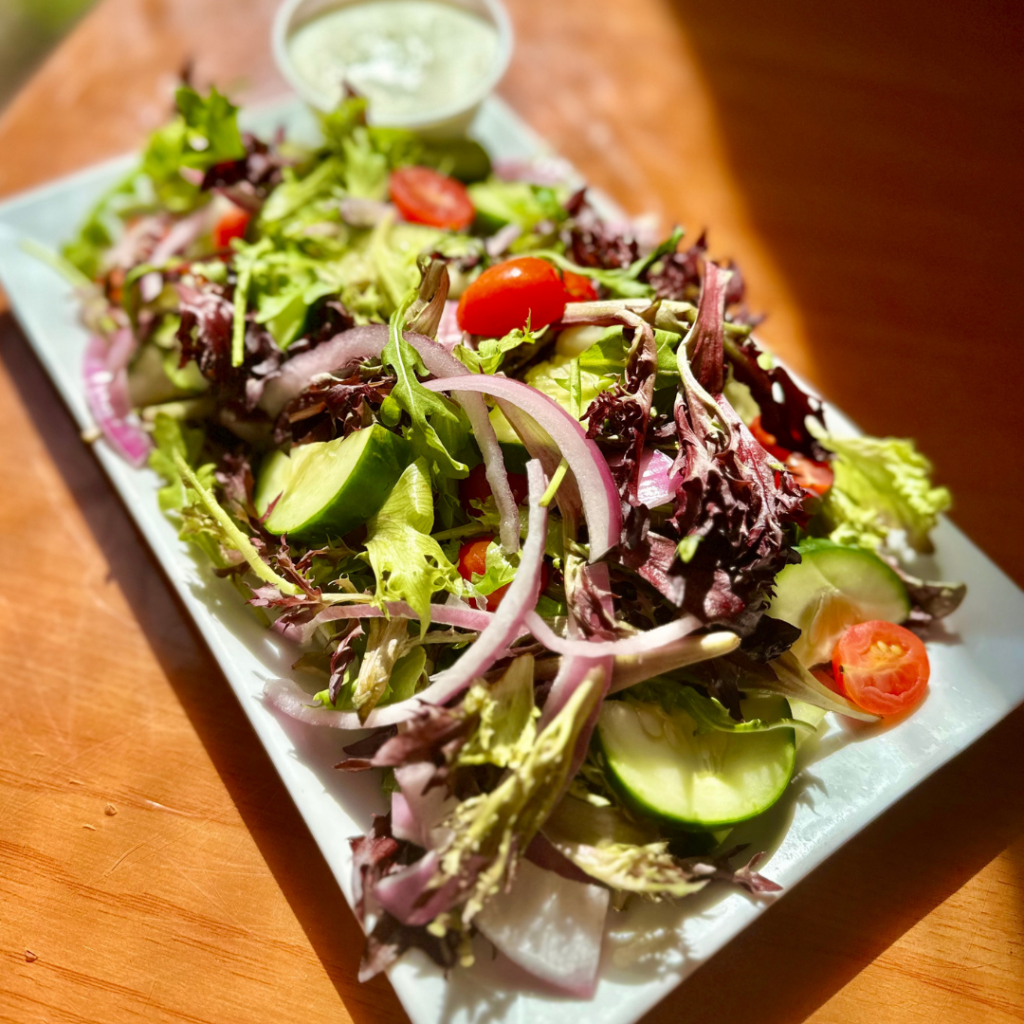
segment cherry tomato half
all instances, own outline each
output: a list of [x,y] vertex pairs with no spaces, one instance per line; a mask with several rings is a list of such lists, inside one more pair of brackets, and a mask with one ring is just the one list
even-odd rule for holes
[[243,238],[251,217],[250,212],[239,207],[233,206],[220,217],[212,231],[212,243],[216,250],[227,249],[232,239]]
[[832,487],[834,480],[834,473],[829,463],[816,461],[798,452],[790,451],[778,445],[776,437],[764,429],[759,416],[754,418],[749,427],[753,436],[769,454],[784,464],[795,479],[804,489],[818,495],[823,495]]
[[522,257],[495,265],[484,271],[463,293],[458,305],[457,318],[460,327],[471,334],[500,337],[515,329],[525,327],[528,319],[532,329],[539,329],[560,318],[563,314],[566,302],[565,286],[552,265],[537,257]]
[[797,482],[807,490],[819,495],[824,495],[832,487],[834,480],[834,473],[830,465],[826,462],[820,462],[809,458],[798,452],[792,452],[785,461],[786,466]]
[[428,167],[410,166],[397,169],[390,175],[390,197],[407,221],[457,231],[466,229],[475,218],[475,211],[466,188],[456,180]]
[[[486,466],[482,462],[471,470],[468,476],[459,482],[459,495],[462,506],[469,515],[477,516],[482,513],[471,505],[471,501],[483,502],[492,495],[492,490],[486,476]],[[508,472],[507,476],[513,497],[517,505],[526,504],[528,493],[528,483],[526,475]]]
[[567,301],[574,302],[596,301],[598,297],[597,289],[589,277],[569,271],[563,271],[563,280]]
[[842,693],[862,710],[879,715],[893,715],[908,710],[923,698],[930,675],[930,665],[924,644],[917,636],[902,626],[883,621],[870,621],[855,625],[846,630],[836,647],[833,659],[834,677]]
[[761,417],[757,416],[753,419],[748,428],[754,437],[766,451],[780,462],[785,463],[790,454],[790,451],[778,445],[776,437],[764,429],[761,423]]
[[[486,572],[486,553],[488,545],[493,541],[493,537],[482,537],[468,542],[460,548],[458,560],[458,571],[465,580],[472,581],[473,574],[482,575]],[[511,583],[497,589],[487,596],[487,610],[492,611],[496,610],[500,604]],[[541,592],[546,589],[549,579],[548,563],[544,562],[541,567]]]

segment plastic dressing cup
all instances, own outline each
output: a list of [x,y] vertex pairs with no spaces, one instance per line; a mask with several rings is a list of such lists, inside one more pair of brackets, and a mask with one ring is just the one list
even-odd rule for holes
[[455,135],[465,131],[483,100],[490,94],[507,69],[513,46],[513,33],[507,12],[498,0],[288,0],[280,6],[272,27],[272,53],[281,72],[300,97],[319,110],[332,111],[343,98],[346,84],[368,99],[368,118],[372,124],[410,129],[432,135]]

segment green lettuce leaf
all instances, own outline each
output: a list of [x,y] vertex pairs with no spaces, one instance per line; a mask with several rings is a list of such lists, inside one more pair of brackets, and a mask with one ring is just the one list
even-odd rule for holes
[[[431,886],[442,886],[452,879],[473,878],[464,904],[456,911],[440,916],[429,927],[432,932],[443,934],[448,928],[465,929],[488,898],[501,890],[511,871],[556,804],[568,780],[573,751],[582,730],[601,694],[595,676],[589,677],[576,690],[556,717],[537,736],[519,765],[509,769],[493,791],[462,800],[444,824],[451,834],[446,846],[439,848],[440,869]],[[473,877],[473,865],[482,861],[484,866]]]
[[180,162],[182,166],[205,170],[218,164],[244,158],[245,149],[237,124],[237,108],[213,87],[205,98],[189,86],[183,85],[176,90],[176,104],[185,129]]
[[507,353],[523,345],[535,345],[537,340],[531,331],[516,328],[501,338],[487,338],[480,341],[476,351],[462,344],[454,346],[454,354],[467,368],[476,373],[494,374],[498,371]]
[[628,690],[626,699],[640,703],[657,705],[668,712],[682,711],[692,719],[696,726],[693,734],[700,735],[717,731],[735,733],[747,733],[760,732],[781,728],[790,728],[812,733],[817,725],[787,717],[771,721],[756,718],[740,722],[732,718],[727,708],[715,697],[705,697],[692,686],[662,677],[636,685]]
[[951,496],[948,488],[931,486],[932,463],[908,439],[863,437],[844,439],[826,436],[818,439],[835,456],[832,462],[835,479],[833,487],[824,500],[822,514],[831,539],[839,543],[874,548],[884,543],[894,529],[905,531],[908,544],[919,553],[933,550],[928,534],[936,524],[938,514],[951,508]]
[[473,588],[479,596],[486,596],[508,584],[514,579],[518,566],[519,556],[517,552],[511,558],[505,554],[499,543],[492,540],[488,545],[485,554],[485,572],[481,574],[474,573],[471,582]]
[[559,222],[567,217],[563,204],[566,196],[553,188],[516,181],[508,181],[492,178],[486,181],[469,185],[468,192],[478,215],[491,226],[514,224],[529,233],[541,220]]
[[446,557],[439,544],[430,534],[433,524],[433,495],[427,463],[421,458],[412,463],[403,473],[382,508],[369,522],[365,545],[369,561],[376,577],[376,601],[382,607],[389,601],[404,601],[412,607],[420,618],[421,635],[426,633],[430,620],[430,602],[433,594],[443,590],[458,595],[462,589],[462,581],[457,569]]
[[[205,432],[202,427],[193,427],[162,412],[155,416],[153,434],[154,448],[149,456],[148,465],[164,479],[166,484],[158,491],[158,505],[164,512],[181,510],[190,496],[177,465],[176,456],[184,459],[189,467],[195,466],[205,442]],[[213,487],[215,466],[208,462],[197,469],[197,477],[204,487]]]
[[491,685],[477,683],[470,689],[462,705],[464,713],[477,716],[478,723],[473,733],[457,755],[458,765],[490,764],[503,768],[516,768],[525,763],[536,739],[536,721],[540,713],[534,702],[534,660],[528,655],[516,659],[498,682]]

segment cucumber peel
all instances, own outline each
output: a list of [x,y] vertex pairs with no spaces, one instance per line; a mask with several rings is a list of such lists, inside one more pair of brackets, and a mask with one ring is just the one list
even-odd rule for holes
[[264,460],[254,496],[258,511],[263,512],[277,496],[277,501],[266,520],[266,529],[273,534],[285,534],[308,541],[338,538],[366,522],[379,511],[412,457],[411,445],[397,434],[375,423],[346,437],[293,449],[291,457],[277,452]]

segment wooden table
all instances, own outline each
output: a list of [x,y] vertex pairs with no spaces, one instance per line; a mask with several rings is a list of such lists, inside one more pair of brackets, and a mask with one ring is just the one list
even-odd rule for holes
[[[740,260],[755,308],[771,311],[762,336],[869,430],[917,436],[958,498],[954,517],[1018,582],[1022,574],[1020,4],[989,3],[981,16],[966,4],[822,5],[811,0],[710,5],[688,0],[514,0],[517,54],[501,90],[521,114],[628,209],[711,229],[712,253]],[[0,464],[4,471],[0,514],[0,1014],[4,1022],[385,1022],[405,1019],[387,981],[354,982],[362,936],[318,852],[219,673],[7,313],[0,317]],[[1017,713],[842,850],[650,1015],[651,1022],[1006,1022],[1021,1019],[1021,716]],[[272,0],[106,0],[69,38],[0,119],[0,194],[11,193],[136,146],[164,115],[175,70],[191,54],[199,81],[214,81],[249,102],[280,94],[267,43]]]

